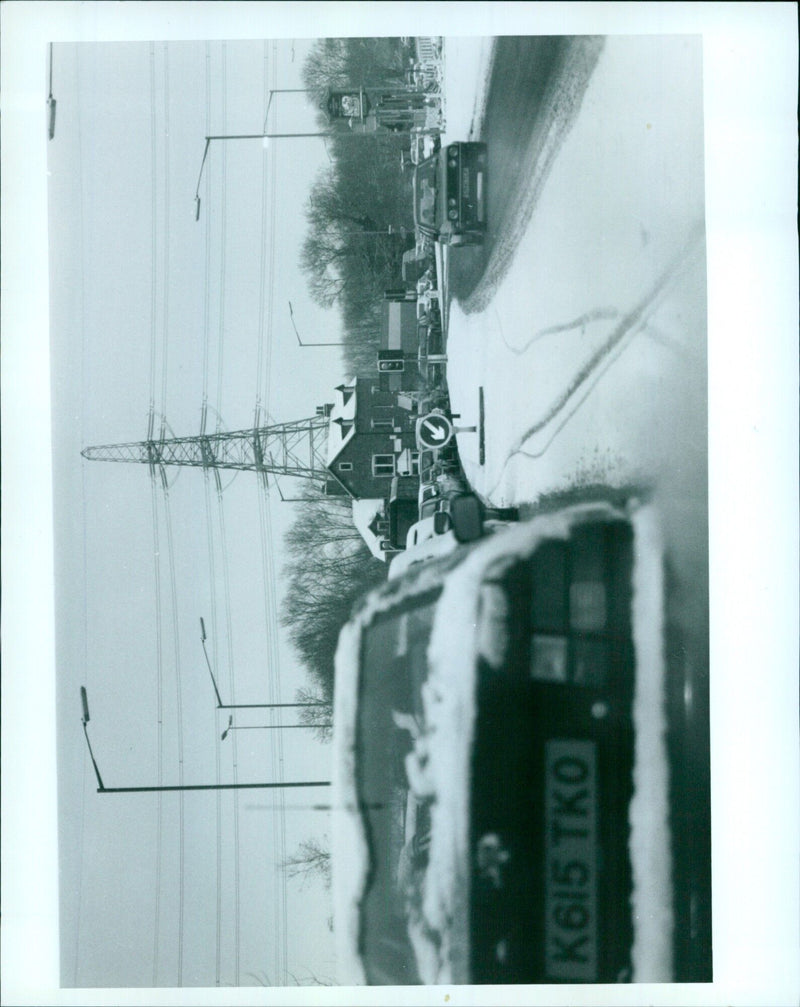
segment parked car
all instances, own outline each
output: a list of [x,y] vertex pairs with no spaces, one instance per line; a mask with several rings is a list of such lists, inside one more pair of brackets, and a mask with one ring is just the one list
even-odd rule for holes
[[445,244],[457,245],[482,243],[487,224],[487,212],[488,149],[486,144],[475,142],[457,142],[448,145],[418,165],[413,175],[413,201],[415,226],[418,233]]

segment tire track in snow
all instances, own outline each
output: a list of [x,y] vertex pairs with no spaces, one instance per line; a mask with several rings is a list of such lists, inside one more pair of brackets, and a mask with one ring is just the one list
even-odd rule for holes
[[558,154],[578,115],[592,74],[603,49],[604,41],[602,37],[589,36],[574,40],[569,49],[561,72],[554,75],[543,98],[541,111],[542,127],[534,129],[522,162],[531,165],[531,175],[525,180],[517,198],[513,200],[515,214],[507,229],[498,239],[492,250],[490,259],[476,287],[462,302],[462,310],[467,314],[479,312],[485,309],[512,262],[517,246],[526,232],[538,200]]
[[[650,317],[672,285],[690,261],[693,252],[697,250],[705,236],[702,221],[693,228],[686,243],[639,304],[622,318],[602,345],[595,351],[581,368],[567,387],[556,399],[542,417],[526,429],[513,445],[507,455],[500,472],[500,476],[489,494],[490,499],[499,486],[508,463],[517,453],[532,459],[540,458],[550,446],[555,438],[581,406],[602,377],[617,359],[634,336],[646,328]],[[536,452],[523,450],[523,445],[535,435],[540,432],[559,415],[579,389],[594,376],[593,380],[579,400],[554,431],[544,446]]]
[[506,340],[504,332],[500,329],[500,336],[505,346],[513,353],[517,355],[522,355],[535,343],[546,336],[565,333],[580,328],[583,335],[586,325],[594,321],[607,320],[613,320],[619,316],[619,311],[614,308],[598,308],[582,315],[573,321],[557,325],[550,326],[540,330],[536,333],[522,346],[514,346]]

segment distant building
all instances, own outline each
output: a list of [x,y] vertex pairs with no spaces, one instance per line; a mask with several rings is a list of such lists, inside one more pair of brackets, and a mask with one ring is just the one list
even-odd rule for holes
[[330,89],[324,107],[331,124],[343,123],[355,132],[403,132],[411,134],[426,134],[439,133],[444,127],[444,102],[443,97],[444,59],[441,37],[421,37],[416,39],[414,47],[415,57],[410,58],[402,82],[367,82],[362,85]]
[[384,500],[389,497],[392,479],[396,476],[419,476],[419,453],[416,446],[415,415],[398,405],[397,393],[389,387],[389,374],[371,378],[357,378],[336,387],[334,403],[330,406],[327,467],[338,488],[337,492],[345,493],[357,500],[378,499]]
[[380,346],[381,351],[394,351],[403,358],[403,371],[387,373],[389,391],[396,392],[420,389],[422,382],[418,362],[420,340],[419,338],[416,300],[407,300],[401,297],[395,299],[387,296],[382,303]]
[[382,498],[354,500],[352,505],[353,519],[354,525],[374,557],[385,562],[387,558],[387,550],[381,546],[388,539],[388,520],[385,514],[386,500]]

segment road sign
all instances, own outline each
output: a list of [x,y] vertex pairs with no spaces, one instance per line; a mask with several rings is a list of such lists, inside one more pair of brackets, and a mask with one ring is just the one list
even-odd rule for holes
[[417,420],[416,433],[417,446],[422,450],[442,448],[447,444],[453,435],[453,427],[450,421],[443,413],[430,413]]

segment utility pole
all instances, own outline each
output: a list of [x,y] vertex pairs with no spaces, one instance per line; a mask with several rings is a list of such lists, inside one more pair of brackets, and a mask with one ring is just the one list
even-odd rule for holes
[[200,784],[121,787],[105,787],[90,742],[87,725],[90,720],[86,688],[82,686],[80,690],[82,706],[82,725],[98,784],[97,793],[104,794],[206,791],[257,789],[279,789],[321,787],[330,786],[330,781],[302,781]]
[[227,704],[223,703],[211,665],[206,646],[207,635],[205,628],[204,619],[200,616],[201,641],[207,665],[217,701],[217,709],[265,709],[330,706],[330,704],[321,701],[286,703]]

